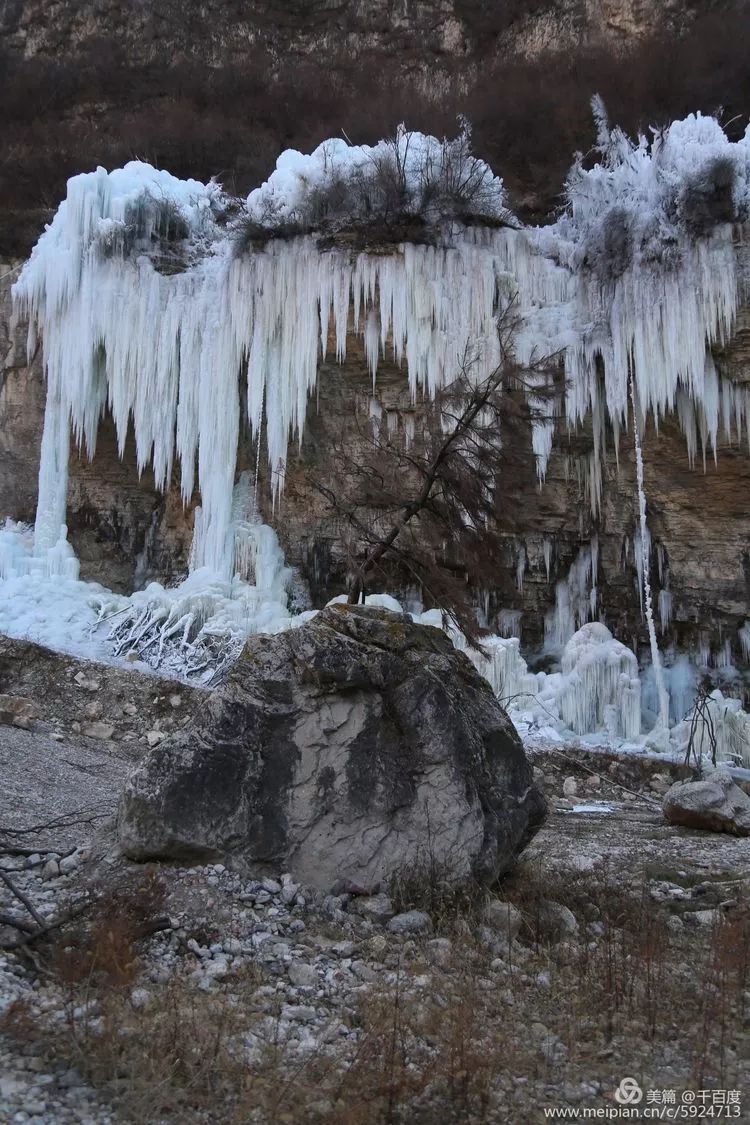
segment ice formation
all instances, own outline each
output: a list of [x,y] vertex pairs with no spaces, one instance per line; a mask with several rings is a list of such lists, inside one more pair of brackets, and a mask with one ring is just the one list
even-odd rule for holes
[[[140,468],[152,461],[158,486],[166,485],[176,456],[180,459],[184,497],[200,487],[203,517],[196,536],[195,561],[231,578],[230,514],[240,420],[237,383],[241,373],[246,385],[246,413],[255,438],[265,424],[270,473],[276,489],[282,488],[289,436],[302,436],[309,393],[316,383],[318,358],[331,344],[339,360],[345,356],[349,329],[361,334],[373,377],[386,346],[406,368],[411,392],[434,395],[468,359],[477,379],[500,362],[496,315],[513,298],[516,356],[523,365],[562,355],[567,377],[565,415],[573,426],[591,411],[596,419],[590,502],[598,504],[599,456],[605,416],[618,431],[626,423],[630,373],[640,412],[656,416],[677,408],[692,450],[695,426],[715,449],[719,425],[746,422],[748,404],[722,386],[728,406],[719,409],[719,379],[706,362],[707,346],[729,335],[737,303],[735,257],[728,223],[714,224],[698,237],[680,213],[699,169],[729,159],[735,172],[736,211],[746,206],[747,144],[729,142],[714,119],[695,116],[674,124],[652,145],[630,145],[616,129],[603,147],[603,163],[588,171],[577,164],[568,182],[568,211],[551,228],[527,229],[452,226],[432,246],[401,245],[398,253],[353,255],[340,249],[321,250],[313,237],[269,242],[254,252],[241,252],[219,221],[229,206],[218,185],[181,181],[137,161],[108,174],[102,169],[70,179],[68,193],[14,287],[14,297],[43,337],[48,391],[35,545],[42,551],[58,541],[64,508],[69,427],[93,454],[99,418],[110,408],[122,448],[131,420]],[[247,199],[246,215],[272,225],[296,211],[302,193],[342,168],[374,167],[372,152],[328,141],[309,157],[286,153],[271,180]],[[532,441],[540,476],[545,474],[554,418],[536,419]],[[502,183],[481,166],[482,195],[505,213]],[[421,159],[435,140],[401,132],[401,144]],[[403,169],[408,185],[413,181],[409,156]],[[604,359],[603,388],[596,366]]]
[[647,528],[647,519],[642,448],[640,438],[640,428],[637,414],[638,406],[632,376],[630,385],[633,411],[632,421],[636,467],[636,473],[639,513],[640,574],[643,591],[643,601],[651,651],[652,663],[659,705],[658,712],[658,721],[663,730],[668,730],[669,710],[669,700],[664,684],[661,660],[654,621],[650,575],[650,538]]
[[599,548],[597,536],[593,536],[590,543],[581,547],[566,576],[557,583],[555,591],[555,605],[545,618],[545,645],[550,652],[560,650],[578,629],[593,618],[597,611],[598,596],[596,583],[597,579]]
[[[707,762],[712,759],[714,736],[717,761],[728,762],[750,769],[750,715],[744,711],[738,699],[725,697],[721,691],[716,688],[705,701],[705,711],[696,716],[693,751],[697,757]],[[689,716],[674,729],[673,736],[680,749],[686,749],[689,742],[693,715]]]
[[[595,516],[600,505],[602,452],[607,431],[617,442],[631,415],[644,423],[676,411],[691,457],[716,451],[719,432],[750,435],[750,395],[718,374],[708,349],[732,330],[738,299],[738,276],[731,224],[749,212],[748,138],[731,144],[715,120],[695,114],[636,144],[608,125],[598,106],[600,161],[590,169],[577,160],[567,182],[567,204],[559,220],[546,228],[523,228],[508,215],[501,181],[469,152],[466,130],[452,143],[400,130],[393,141],[367,149],[329,140],[309,156],[284,153],[270,179],[238,209],[218,185],[184,181],[139,162],[77,176],[14,287],[14,299],[30,321],[30,345],[42,335],[48,390],[33,544],[13,530],[0,539],[0,572],[5,582],[77,581],[77,563],[65,540],[65,504],[70,434],[93,455],[99,419],[110,410],[122,450],[131,425],[140,469],[152,462],[158,487],[166,487],[179,460],[183,497],[200,493],[189,579],[175,591],[153,585],[119,605],[112,602],[112,641],[123,653],[130,646],[162,664],[186,658],[197,672],[195,644],[290,624],[278,546],[258,523],[255,507],[237,510],[237,451],[244,414],[259,458],[262,438],[274,494],[283,488],[289,439],[300,440],[321,354],[345,358],[351,334],[360,336],[373,381],[386,352],[403,366],[412,397],[433,396],[464,367],[478,380],[502,360],[497,317],[512,309],[514,356],[530,373],[526,392],[533,410],[532,449],[543,480],[558,414],[571,428],[591,417],[594,449],[578,466]],[[638,711],[631,653],[598,632],[597,539],[592,537],[556,589],[556,603],[547,623],[547,646],[565,650],[567,695],[558,695],[570,726],[604,725],[632,738]],[[433,244],[390,247],[388,253],[357,253],[318,242],[314,233],[274,240],[273,234],[343,225],[347,215],[332,212],[332,201],[343,184],[355,224],[383,186],[383,169],[397,169],[402,210],[430,220]],[[551,687],[527,673],[512,636],[488,644],[483,670],[500,694]],[[563,402],[541,394],[553,366],[565,368]],[[648,556],[641,465],[640,578]],[[425,168],[437,186],[438,209],[425,214]],[[463,196],[451,178],[457,169],[474,178]],[[662,627],[672,611],[665,586],[659,604]],[[391,425],[373,396],[372,425]],[[525,546],[515,560],[519,588],[526,568]],[[552,570],[552,543],[543,548],[548,581]],[[652,633],[653,614],[645,584],[647,616]]]
[[614,639],[608,629],[602,623],[592,622],[583,626],[567,643],[562,656],[562,675],[568,679],[560,695],[562,718],[568,727],[580,734],[605,729],[613,736],[628,739],[638,738],[641,728],[640,684],[637,659],[632,651]]

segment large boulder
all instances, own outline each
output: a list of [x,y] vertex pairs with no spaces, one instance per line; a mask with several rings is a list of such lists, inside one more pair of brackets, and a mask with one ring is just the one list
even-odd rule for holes
[[666,793],[663,800],[663,810],[666,820],[676,825],[744,836],[750,835],[750,798],[735,782],[727,770],[717,769],[703,779],[675,783]]
[[507,868],[544,817],[545,805],[516,732],[488,684],[439,629],[415,625],[408,615],[336,604],[297,630],[251,639],[224,685],[209,694],[190,726],[152,749],[129,779],[119,805],[118,827],[121,848],[133,860],[156,858],[202,861],[226,857],[249,870],[290,870],[298,880],[326,889],[343,879],[369,889],[386,884],[397,871],[438,869],[443,874],[492,881]]

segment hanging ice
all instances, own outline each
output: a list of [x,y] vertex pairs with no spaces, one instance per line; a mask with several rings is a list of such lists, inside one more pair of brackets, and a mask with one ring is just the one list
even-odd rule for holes
[[[599,511],[603,445],[609,421],[615,437],[626,425],[629,381],[643,418],[677,410],[692,458],[697,448],[716,451],[718,429],[742,431],[750,416],[748,392],[721,379],[707,351],[731,332],[737,304],[737,275],[730,221],[748,213],[748,141],[730,143],[715,120],[693,115],[661,132],[650,145],[610,129],[599,109],[601,163],[587,170],[577,161],[567,181],[567,208],[557,223],[541,229],[463,225],[457,214],[508,221],[502,182],[470,154],[466,130],[452,143],[400,130],[393,143],[367,150],[328,141],[309,157],[286,153],[268,183],[250,196],[238,219],[219,185],[184,181],[137,161],[108,174],[102,169],[70,179],[68,193],[13,290],[30,321],[31,344],[41,331],[48,385],[34,548],[23,565],[72,574],[75,563],[65,545],[65,494],[70,434],[93,455],[100,416],[110,409],[122,451],[131,424],[140,468],[152,462],[158,487],[166,487],[178,459],[184,498],[201,491],[191,566],[209,583],[232,584],[243,549],[232,507],[242,410],[257,444],[263,427],[272,488],[283,489],[289,438],[301,439],[321,353],[344,359],[351,333],[359,333],[373,378],[386,351],[402,364],[412,397],[433,396],[466,365],[477,380],[501,362],[497,315],[512,305],[515,359],[532,372],[526,391],[534,414],[532,442],[540,477],[545,474],[557,412],[573,427],[592,414],[594,443],[584,471],[591,510]],[[402,168],[408,213],[427,207],[419,169],[434,166],[447,225],[430,211],[433,245],[399,245],[383,255],[322,248],[313,235],[274,242],[275,230],[315,227],[315,206],[340,182],[377,192],[369,171],[383,158]],[[597,612],[596,554],[593,540],[558,590],[547,639],[558,647]],[[458,207],[450,173],[457,167],[472,172],[472,204]],[[556,363],[565,367],[564,403],[556,404],[545,392]],[[269,240],[254,249],[238,235],[261,229]],[[729,184],[729,199],[716,211],[716,183]],[[170,630],[182,618],[163,604]]]

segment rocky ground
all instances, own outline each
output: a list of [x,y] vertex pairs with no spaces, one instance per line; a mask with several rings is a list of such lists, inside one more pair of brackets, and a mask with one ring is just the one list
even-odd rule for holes
[[[719,1090],[745,1097],[750,1027],[750,840],[667,826],[661,814],[661,796],[682,771],[668,763],[549,745],[530,747],[536,775],[550,803],[550,817],[524,853],[517,869],[490,895],[471,885],[447,886],[438,871],[424,870],[374,895],[344,885],[327,894],[298,885],[287,871],[261,879],[238,874],[221,865],[145,867],[123,861],[114,845],[111,816],[115,790],[155,728],[182,723],[195,699],[110,669],[93,689],[90,668],[71,663],[53,705],[40,697],[30,671],[25,699],[35,704],[34,719],[7,705],[0,731],[0,912],[17,924],[0,926],[0,959],[0,1122],[28,1123],[353,1122],[533,1122],[547,1120],[545,1110],[617,1107],[613,1095],[624,1075],[633,1075],[647,1092]],[[82,713],[93,699],[110,731],[83,729]],[[53,924],[47,936],[24,943],[33,929]]]

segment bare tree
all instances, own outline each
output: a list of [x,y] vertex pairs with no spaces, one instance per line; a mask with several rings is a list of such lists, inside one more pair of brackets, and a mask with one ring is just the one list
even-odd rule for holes
[[499,321],[500,361],[488,374],[478,375],[479,359],[467,351],[452,382],[396,429],[376,418],[358,416],[354,438],[342,443],[334,452],[342,472],[335,486],[311,478],[311,485],[325,500],[339,521],[349,567],[349,603],[358,603],[377,579],[384,585],[396,572],[419,588],[424,600],[459,627],[472,642],[481,634],[472,602],[469,574],[474,587],[497,585],[498,569],[506,563],[502,495],[503,475],[519,467],[505,440],[513,429],[528,427],[537,411],[551,424],[545,404],[555,392],[551,358],[522,371],[514,360],[511,347],[513,324],[507,315]]

